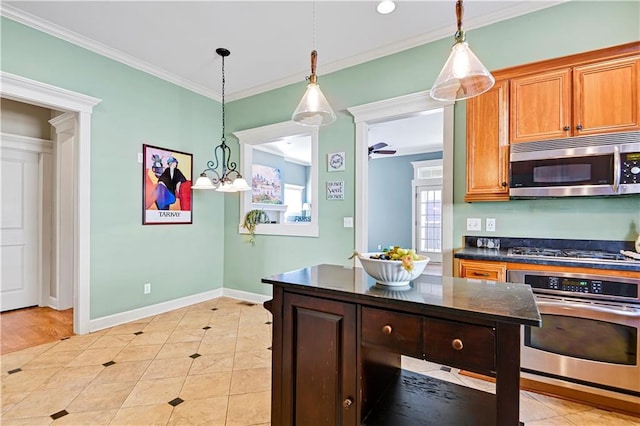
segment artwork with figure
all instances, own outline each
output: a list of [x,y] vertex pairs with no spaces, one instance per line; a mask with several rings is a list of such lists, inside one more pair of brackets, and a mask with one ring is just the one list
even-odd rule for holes
[[252,167],[252,203],[279,204],[283,204],[282,186],[281,173],[280,169],[263,165],[253,164]]
[[192,155],[187,153],[147,145],[143,145],[143,224],[192,224],[191,193],[192,171]]

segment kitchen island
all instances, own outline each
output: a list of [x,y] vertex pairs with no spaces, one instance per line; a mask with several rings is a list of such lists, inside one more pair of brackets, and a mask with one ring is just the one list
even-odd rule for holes
[[[422,275],[408,286],[400,288],[378,286],[362,269],[331,265],[317,265],[264,278],[262,282],[273,285],[273,299],[264,305],[273,315],[272,396],[272,425],[285,425],[519,425],[520,325],[540,327],[541,320],[529,285],[470,280],[459,278]],[[401,354],[496,377],[496,395],[401,370]]]

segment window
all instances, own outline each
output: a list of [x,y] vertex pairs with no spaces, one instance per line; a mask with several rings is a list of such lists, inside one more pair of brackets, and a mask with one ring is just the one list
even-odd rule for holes
[[302,216],[303,207],[303,195],[305,187],[297,185],[285,183],[284,188],[284,203],[287,207],[285,215],[288,217],[297,216]]
[[[246,191],[241,194],[240,205],[240,224],[247,212],[253,209],[262,209],[270,216],[272,223],[257,225],[255,234],[302,236],[318,237],[318,233],[317,203],[310,202],[318,197],[318,128],[305,127],[289,121],[233,133],[239,140],[241,151],[241,173],[246,177],[253,177],[253,166],[257,164],[279,170],[282,191],[280,201],[265,203],[257,203],[253,201],[253,191]],[[239,225],[239,233],[248,232]]]

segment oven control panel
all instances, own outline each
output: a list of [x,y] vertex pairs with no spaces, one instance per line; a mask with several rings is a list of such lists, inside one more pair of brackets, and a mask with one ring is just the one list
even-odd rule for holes
[[597,295],[623,297],[637,300],[639,296],[638,293],[638,285],[634,283],[629,283],[582,277],[550,276],[527,274],[525,276],[525,283],[530,285],[534,289],[563,292],[578,293],[585,293]]

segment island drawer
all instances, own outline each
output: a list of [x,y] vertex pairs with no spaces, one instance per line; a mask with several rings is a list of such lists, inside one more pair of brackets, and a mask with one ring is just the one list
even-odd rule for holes
[[496,347],[495,328],[491,327],[467,324],[456,322],[426,318],[424,324],[424,349],[426,358],[433,362],[440,363],[454,367],[476,370],[495,371],[495,353]]
[[422,357],[422,317],[409,314],[405,314],[387,310],[366,307],[362,307],[362,340],[363,344],[386,349],[393,352],[400,352],[403,354],[416,357]]

